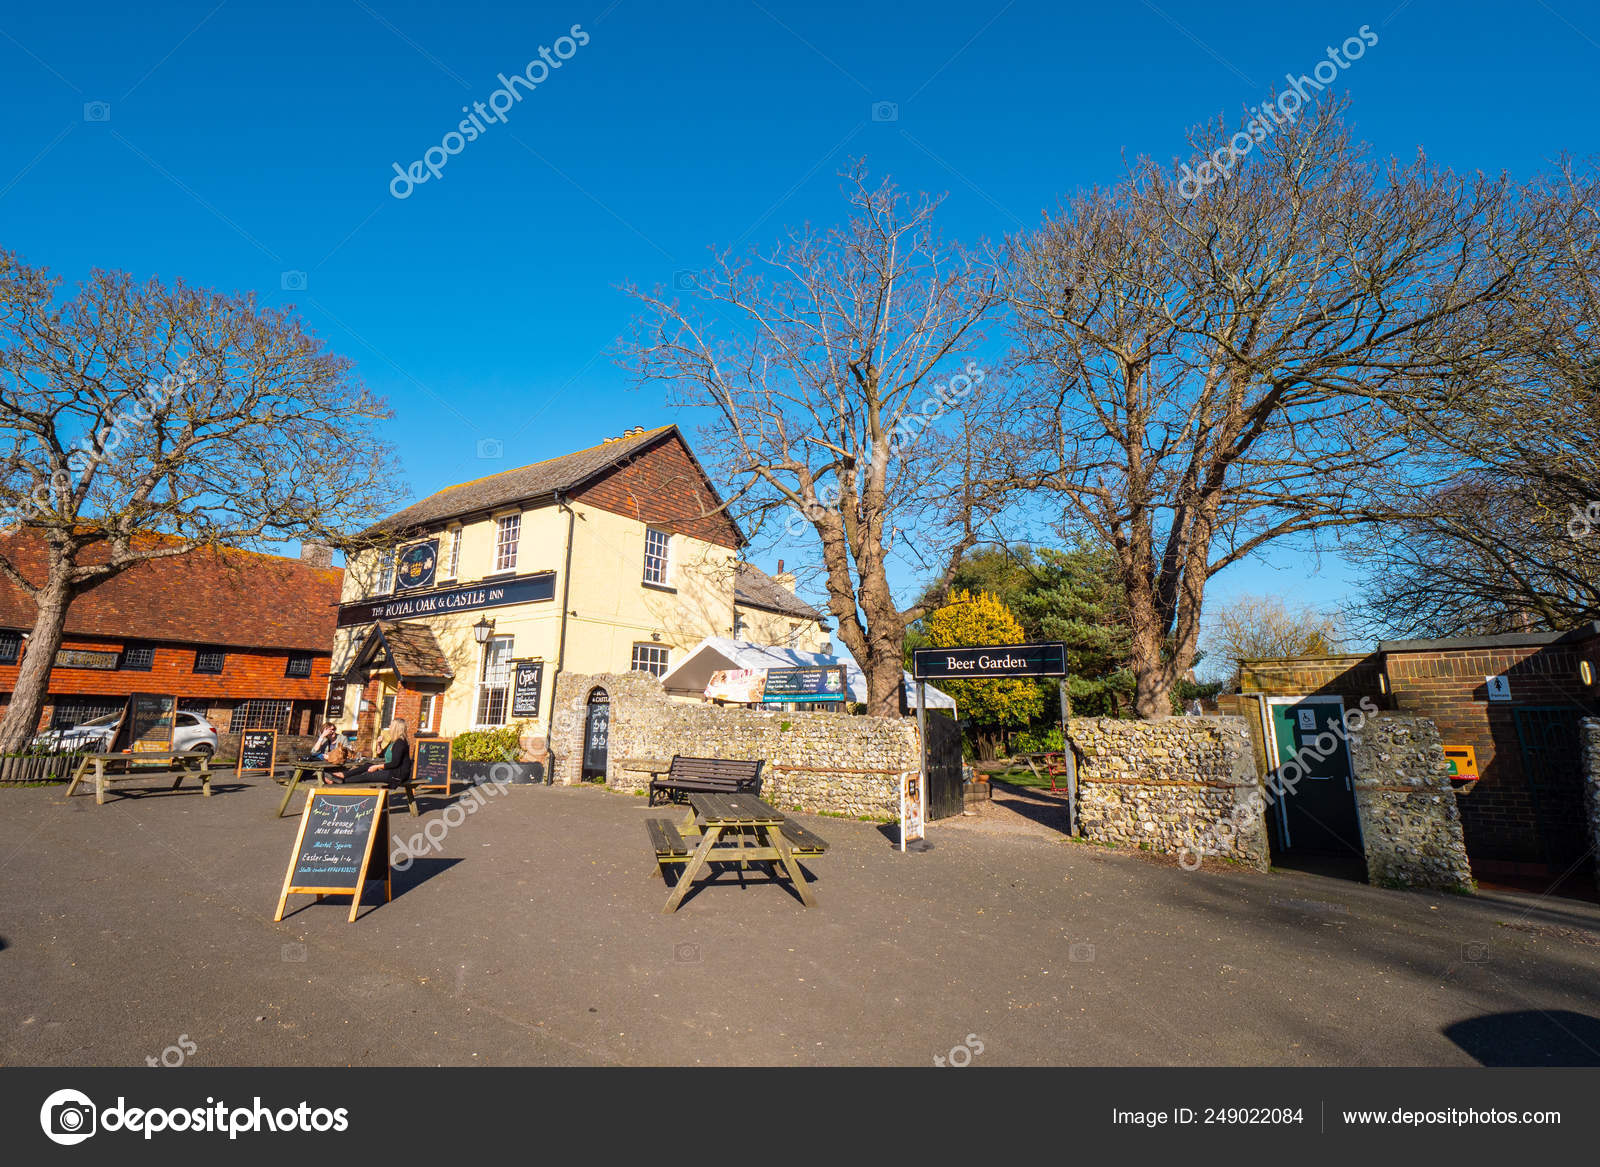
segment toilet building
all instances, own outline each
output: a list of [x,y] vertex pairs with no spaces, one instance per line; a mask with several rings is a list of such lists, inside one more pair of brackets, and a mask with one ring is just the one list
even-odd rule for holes
[[549,732],[555,680],[563,672],[590,674],[641,671],[660,678],[708,636],[735,637],[819,653],[830,646],[823,615],[794,595],[794,578],[780,569],[769,575],[741,557],[747,540],[676,426],[633,430],[582,450],[441,490],[385,520],[368,533],[378,547],[349,558],[337,621],[328,712],[365,745],[394,717],[405,717],[412,731],[452,737],[464,731],[517,726],[525,754],[542,755]]
[[1455,784],[1467,851],[1477,878],[1587,881],[1592,858],[1586,826],[1579,721],[1600,715],[1600,622],[1561,633],[1527,633],[1451,639],[1381,642],[1374,653],[1241,662],[1242,691],[1261,699],[1267,720],[1309,704],[1337,702],[1347,710],[1362,704],[1428,718],[1438,726],[1443,746],[1463,770]]

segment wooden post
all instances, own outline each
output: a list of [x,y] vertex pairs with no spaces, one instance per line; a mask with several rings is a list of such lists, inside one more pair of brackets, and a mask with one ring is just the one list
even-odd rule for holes
[[1060,703],[1060,722],[1063,741],[1063,761],[1066,771],[1068,798],[1068,827],[1070,836],[1076,836],[1078,832],[1076,809],[1077,783],[1075,757],[1068,733],[1070,717],[1070,702],[1068,690],[1068,679],[1064,674],[1060,679],[1059,687]]

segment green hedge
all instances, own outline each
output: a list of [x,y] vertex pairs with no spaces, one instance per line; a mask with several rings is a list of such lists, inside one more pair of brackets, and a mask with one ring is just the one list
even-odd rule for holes
[[522,735],[523,722],[494,729],[470,731],[456,735],[452,740],[452,756],[454,760],[473,762],[517,761],[521,752],[520,739]]

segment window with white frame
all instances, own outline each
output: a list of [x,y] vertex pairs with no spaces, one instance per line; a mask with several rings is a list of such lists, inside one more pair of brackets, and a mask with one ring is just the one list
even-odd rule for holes
[[659,678],[668,671],[668,647],[653,643],[636,643],[633,647],[631,668],[635,671],[645,671]]
[[478,728],[497,727],[506,724],[511,672],[510,662],[513,642],[512,636],[493,637],[483,646],[478,689],[476,724]]
[[437,694],[425,694],[420,697],[417,733],[431,733],[434,729],[434,715],[435,705],[439,698]]
[[647,529],[644,561],[643,578],[644,582],[666,586],[668,582],[669,556],[669,533],[654,529]]
[[462,533],[460,526],[446,530],[444,537],[446,549],[442,557],[444,568],[441,578],[454,581],[458,576],[461,537]]
[[394,590],[395,574],[395,552],[386,549],[379,552],[380,558],[379,576],[374,594],[381,595],[391,594]]
[[497,528],[495,572],[515,570],[517,564],[520,535],[520,513],[499,518]]

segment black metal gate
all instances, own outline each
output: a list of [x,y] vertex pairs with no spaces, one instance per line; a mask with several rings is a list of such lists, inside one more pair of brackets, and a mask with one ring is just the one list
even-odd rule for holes
[[928,714],[925,719],[924,765],[927,778],[927,818],[931,821],[960,814],[964,808],[961,723],[955,719],[936,714]]
[[1580,759],[1579,711],[1561,708],[1517,708],[1515,717],[1522,761],[1546,862],[1561,873],[1576,865],[1588,852]]

